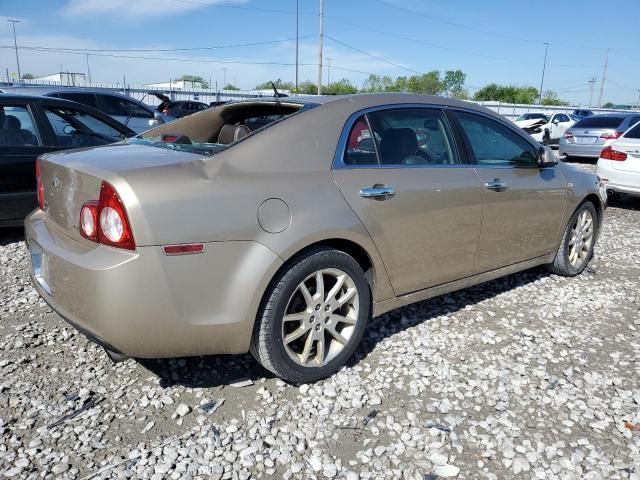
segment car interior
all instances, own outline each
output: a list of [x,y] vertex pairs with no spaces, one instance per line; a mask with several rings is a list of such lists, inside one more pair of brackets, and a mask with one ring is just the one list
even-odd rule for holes
[[28,112],[24,107],[7,107],[8,112],[5,111],[5,107],[0,107],[0,146],[33,146],[38,145],[38,141],[36,135],[28,129],[23,127],[23,123],[19,117],[22,117],[26,124],[25,126],[33,128]]
[[168,139],[181,138],[181,144],[186,137],[192,145],[204,144],[209,145],[228,145],[238,141],[253,133],[303,109],[305,105],[299,103],[262,101],[260,102],[244,102],[230,103],[214,109],[208,109],[155,128],[143,134],[142,139],[164,142]]
[[[400,110],[396,112],[376,112],[369,115],[369,121],[374,132],[372,136],[364,116],[357,120],[352,128],[348,139],[344,159],[345,165],[444,165],[456,163],[457,159],[448,138],[446,128],[440,116],[416,112]],[[375,144],[371,138],[375,138]]]

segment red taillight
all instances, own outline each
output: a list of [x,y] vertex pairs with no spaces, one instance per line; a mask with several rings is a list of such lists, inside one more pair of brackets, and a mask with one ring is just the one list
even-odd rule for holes
[[84,204],[81,210],[80,219],[80,232],[83,237],[93,241],[97,241],[98,229],[98,201],[92,200],[94,201],[89,201]]
[[602,151],[599,157],[606,160],[619,161],[625,161],[627,158],[627,153],[614,150],[611,146],[606,146]]
[[102,182],[99,200],[86,202],[81,209],[80,218],[80,231],[82,236],[102,244],[124,249],[135,250],[135,244],[126,212],[121,200],[113,186],[106,182]]
[[44,185],[41,177],[40,160],[36,159],[35,173],[36,177],[37,199],[38,205],[40,209],[44,210]]
[[624,132],[607,132],[609,133],[605,133],[600,136],[601,139],[610,140],[614,140],[619,138],[623,133]]
[[567,131],[566,130],[563,136],[565,139],[569,139],[574,138],[574,136],[571,132]]

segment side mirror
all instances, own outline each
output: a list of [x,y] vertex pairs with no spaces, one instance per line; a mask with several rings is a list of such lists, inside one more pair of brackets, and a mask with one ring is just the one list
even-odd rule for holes
[[560,122],[557,118],[553,120],[553,124],[558,125]]
[[543,167],[542,168],[555,165],[558,163],[557,157],[551,148],[546,146],[541,146],[539,150],[538,163],[539,167]]
[[70,125],[65,125],[63,128],[63,133],[67,135],[73,135],[76,133],[76,129],[74,128]]

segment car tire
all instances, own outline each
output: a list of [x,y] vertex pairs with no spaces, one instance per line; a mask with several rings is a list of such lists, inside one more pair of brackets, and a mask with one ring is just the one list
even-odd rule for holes
[[543,145],[548,146],[549,146],[551,142],[550,135],[548,131],[545,131],[544,135],[543,136]]
[[370,316],[372,300],[369,284],[362,268],[351,256],[341,251],[329,248],[318,248],[310,251],[292,260],[276,275],[266,292],[256,319],[250,350],[259,363],[282,379],[293,384],[310,383],[328,377],[340,369],[353,354],[360,342]]
[[575,276],[582,273],[593,256],[595,243],[598,236],[599,224],[597,211],[594,205],[589,201],[585,201],[575,211],[568,223],[553,263],[547,265],[548,270],[556,274],[564,276]]

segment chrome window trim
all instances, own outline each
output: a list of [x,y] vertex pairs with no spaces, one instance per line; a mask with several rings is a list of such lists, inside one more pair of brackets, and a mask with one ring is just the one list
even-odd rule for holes
[[[396,104],[390,104],[380,105],[359,110],[349,116],[343,127],[332,163],[332,170],[337,169],[417,169],[430,168],[473,168],[475,165],[468,163],[462,163],[462,159],[459,146],[456,141],[453,129],[444,111],[450,108],[448,105],[442,105],[415,103],[400,103]],[[353,126],[357,119],[364,115],[369,123],[368,114],[380,111],[402,109],[424,109],[437,110],[442,112],[444,121],[449,131],[449,140],[460,163],[452,164],[432,164],[410,165],[392,165],[379,164],[365,165],[349,165],[345,164],[343,159],[349,135]],[[377,147],[375,147],[378,160]]]

